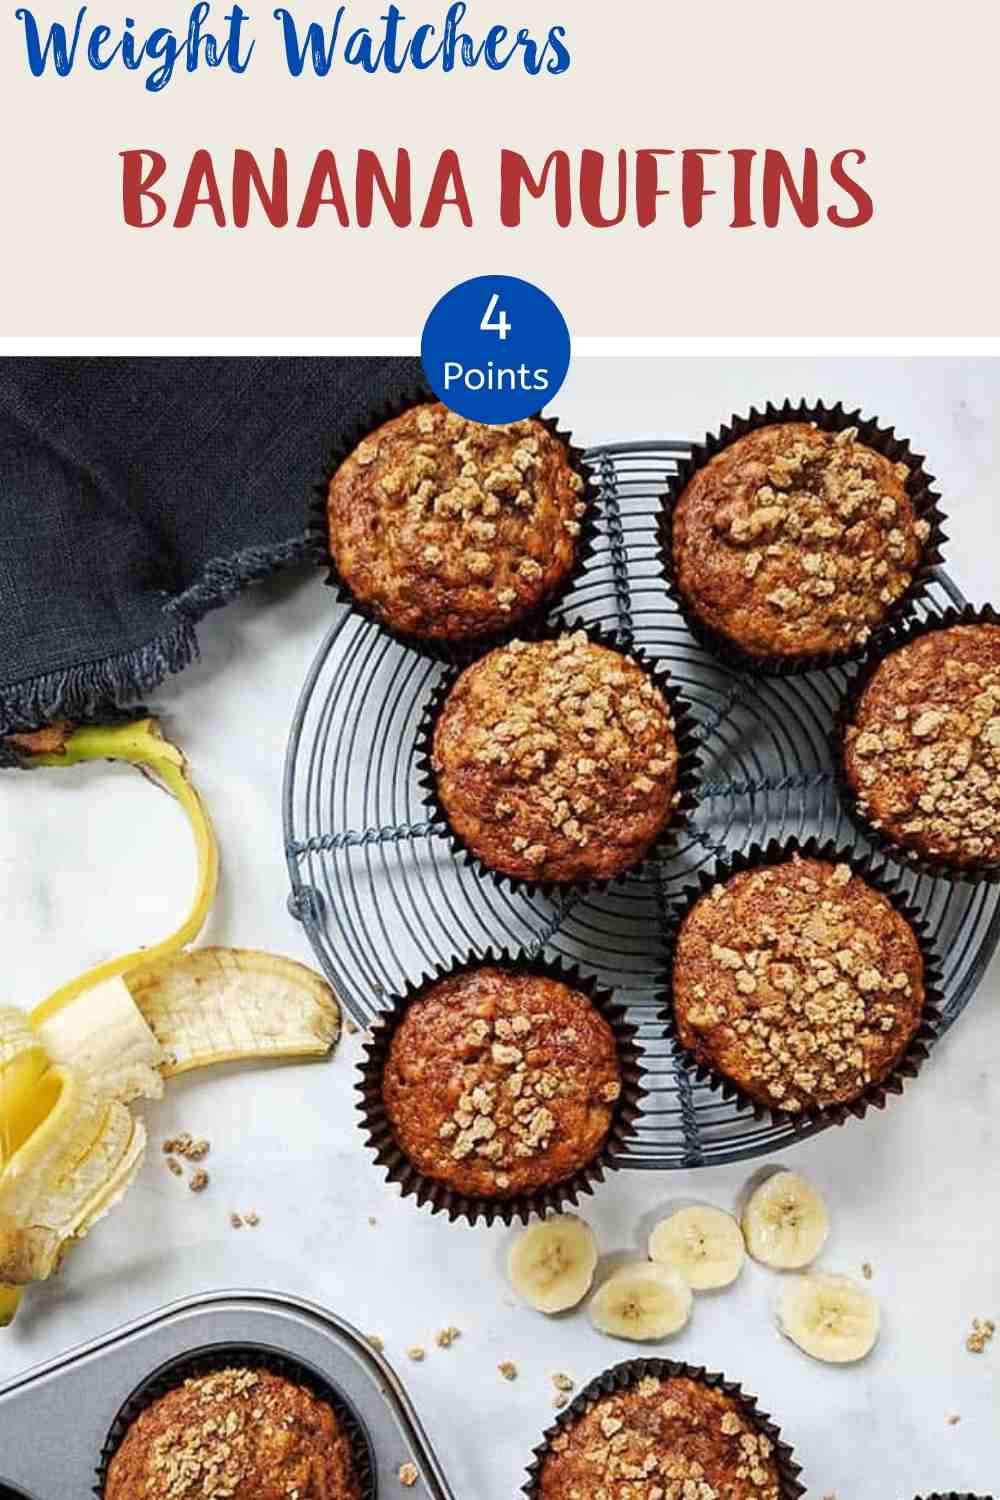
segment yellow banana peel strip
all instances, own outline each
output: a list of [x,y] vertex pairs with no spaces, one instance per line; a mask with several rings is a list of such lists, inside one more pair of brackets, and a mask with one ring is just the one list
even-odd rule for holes
[[35,1025],[35,1033],[52,1063],[71,1066],[87,1078],[96,1089],[125,1104],[139,1098],[162,1098],[164,1051],[135,1005],[128,983],[120,974],[100,982],[69,1001]]
[[46,1073],[38,1087],[52,1097],[46,1116],[8,1161],[0,1178],[0,1283],[15,1287],[48,1277],[57,1264],[65,1242],[83,1235],[123,1195],[141,1165],[145,1146],[145,1130],[124,1104],[99,1094],[87,1080],[73,1070],[56,1065]]
[[336,1043],[340,1029],[340,1009],[329,985],[311,969],[292,960],[256,950],[203,947],[156,964],[143,966],[129,975],[128,986],[137,1007],[163,1050],[162,1073],[167,1077],[212,1064],[253,1058],[274,1059],[326,1056]]
[[188,818],[194,838],[198,861],[198,880],[192,908],[182,924],[160,943],[101,963],[63,985],[32,1011],[32,1024],[40,1026],[78,996],[102,982],[178,952],[197,937],[213,904],[218,878],[218,848],[206,808],[190,780],[183,753],[162,736],[157,720],[149,718],[115,726],[84,726],[70,732],[58,750],[28,755],[26,763],[31,766],[68,766],[90,760],[108,758],[134,764],[150,774],[176,797]]

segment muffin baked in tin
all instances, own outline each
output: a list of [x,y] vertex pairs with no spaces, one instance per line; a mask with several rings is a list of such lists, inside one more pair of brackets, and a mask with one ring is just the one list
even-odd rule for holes
[[800,1470],[775,1426],[738,1387],[698,1367],[663,1360],[639,1359],[617,1366],[590,1384],[547,1432],[523,1490],[533,1500],[599,1500],[633,1491],[638,1498],[653,1494],[665,1500],[697,1500],[710,1495],[735,1500],[797,1500],[804,1491],[798,1480]]
[[670,943],[667,1022],[686,1060],[703,1075],[726,1085],[760,1109],[794,1120],[843,1119],[847,1112],[862,1113],[869,1103],[884,1103],[884,1089],[900,1090],[900,1073],[910,1077],[923,1057],[937,1009],[936,967],[927,956],[918,919],[849,855],[810,842],[802,848],[775,844],[733,862],[691,896]]
[[294,1493],[304,1500],[371,1500],[372,1490],[370,1462],[359,1463],[360,1430],[339,1410],[340,1400],[326,1399],[319,1380],[274,1352],[206,1350],[174,1363],[174,1373],[152,1377],[149,1389],[140,1388],[119,1416],[102,1464],[100,1492],[103,1500],[134,1500],[139,1494],[151,1500],[202,1500],[216,1496],[251,1494],[258,1500],[285,1500]]
[[936,621],[931,619],[903,634],[890,654],[873,663],[852,692],[841,718],[842,771],[852,813],[871,829],[882,846],[922,865],[959,874],[1000,873],[1000,622],[993,612],[968,610]]
[[599,633],[576,629],[554,638],[512,641],[466,667],[430,710],[428,785],[459,843],[494,873],[535,885],[581,885],[613,879],[647,856],[679,815],[693,776],[693,738],[688,727],[678,725],[663,672],[651,672],[639,658],[613,648]]
[[681,462],[662,503],[659,527],[660,554],[668,585],[694,634],[706,645],[738,668],[765,673],[799,672],[861,655],[867,642],[908,607],[941,557],[941,515],[922,461],[894,431],[837,406],[784,403],[733,421]]
[[502,636],[549,606],[571,580],[587,544],[589,487],[576,453],[551,421],[533,417],[500,427],[471,422],[437,402],[423,402],[404,409],[367,434],[332,470],[324,494],[326,544],[338,577],[359,605],[401,638],[445,648],[460,648]]

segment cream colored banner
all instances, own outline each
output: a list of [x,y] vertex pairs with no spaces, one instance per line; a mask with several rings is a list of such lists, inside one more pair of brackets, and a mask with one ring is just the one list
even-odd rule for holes
[[[280,19],[251,0],[238,42],[254,50],[244,71],[208,66],[204,35],[193,71],[182,52],[169,73],[169,38],[151,42],[157,57],[139,56],[158,26],[184,38],[192,8],[183,0],[34,0],[1,23],[5,208],[2,335],[416,335],[436,298],[458,279],[499,270],[540,282],[560,303],[575,335],[967,335],[1000,333],[995,139],[1000,13],[993,4],[845,3],[677,4],[664,0],[537,0],[505,8],[496,0],[470,0],[459,27],[477,48],[498,23],[544,42],[550,27],[563,27],[570,64],[563,72],[528,74],[522,47],[504,68],[456,65],[368,73],[345,59],[351,33],[364,26],[384,40],[387,3],[286,0],[299,43],[312,20],[329,36],[340,14],[334,62],[326,76],[289,72]],[[358,227],[357,154],[394,180],[399,149],[409,154],[412,194],[393,222],[376,185],[370,227]],[[272,225],[251,182],[245,228],[233,192],[234,152],[270,186],[277,147],[287,163],[287,224]],[[130,227],[122,195],[127,160],[146,174],[156,158],[133,152],[160,153],[162,220],[149,228]],[[78,46],[66,76],[58,76],[51,46],[39,77],[29,71],[33,27],[43,48],[53,21],[73,32],[82,7]],[[519,225],[503,224],[501,158],[507,151],[506,218],[517,211],[518,154],[536,178],[551,153],[558,153],[540,197],[521,190]],[[411,0],[396,28],[400,47],[426,22],[441,28],[448,0]],[[448,199],[462,196],[446,157],[434,199],[433,178],[444,151],[455,152],[472,227]],[[233,0],[213,0],[202,26],[223,42]],[[160,210],[156,198],[135,195],[131,210],[147,220]],[[138,66],[126,69],[119,43],[127,32]],[[317,203],[331,196],[335,163],[343,203]],[[596,228],[598,211],[619,224]]]

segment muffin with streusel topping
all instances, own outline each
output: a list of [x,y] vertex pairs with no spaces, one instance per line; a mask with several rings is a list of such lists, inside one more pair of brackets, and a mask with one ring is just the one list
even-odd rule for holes
[[729,443],[695,471],[675,500],[670,518],[670,566],[681,601],[694,620],[729,647],[757,662],[793,663],[854,652],[883,624],[910,587],[932,530],[928,514],[919,514],[911,497],[918,471],[859,440],[857,427],[830,432],[806,420],[764,424]]
[[499,1200],[528,1197],[569,1179],[596,1160],[608,1139],[623,1085],[618,1043],[610,1022],[587,993],[545,973],[487,964],[459,971],[427,986],[409,1001],[394,1028],[381,1074],[381,1101],[400,1152],[424,1176],[467,1198]]
[[357,601],[397,634],[445,646],[497,637],[539,612],[569,581],[577,563],[586,508],[585,483],[565,442],[542,420],[533,418],[498,427],[474,423],[438,403],[424,403],[404,411],[369,434],[334,471],[325,494],[329,549],[338,574]]
[[885,895],[845,864],[796,854],[786,860],[748,868],[718,881],[696,900],[682,920],[673,945],[669,993],[677,1039],[694,1063],[769,1109],[795,1115],[851,1104],[896,1069],[921,1025],[925,1000],[925,966],[920,942],[910,923]]
[[986,621],[955,624],[921,633],[883,659],[873,671],[843,730],[843,765],[856,812],[876,830],[883,841],[932,864],[963,871],[1000,865],[1000,624]]
[[528,881],[568,883],[612,879],[646,856],[664,832],[678,805],[679,754],[672,711],[662,688],[639,662],[576,631],[553,639],[511,642],[464,669],[448,692],[433,727],[431,765],[437,798],[457,838],[493,871]]
[[800,1495],[801,1489],[790,1474],[786,1483],[774,1440],[748,1402],[694,1375],[639,1373],[623,1387],[597,1395],[581,1414],[564,1419],[549,1439],[532,1490],[539,1500],[598,1500],[631,1492],[643,1500],[653,1494],[664,1500],[780,1500],[783,1495]]
[[192,1500],[225,1495],[252,1495],[255,1500],[285,1500],[292,1494],[303,1500],[362,1500],[350,1435],[333,1409],[303,1384],[265,1368],[235,1365],[183,1380],[145,1406],[131,1422],[109,1464],[103,1490],[104,1500]]

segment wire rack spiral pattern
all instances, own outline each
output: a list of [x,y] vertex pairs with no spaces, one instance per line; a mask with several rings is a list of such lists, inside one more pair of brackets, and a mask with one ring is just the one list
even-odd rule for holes
[[[720,665],[694,644],[657,574],[655,524],[658,496],[690,445],[678,441],[604,446],[586,455],[600,486],[599,544],[583,577],[552,619],[598,621],[667,663],[699,719],[703,762],[698,809],[668,861],[651,862],[598,895],[557,899],[526,895],[483,878],[452,854],[443,825],[430,822],[416,775],[413,749],[421,714],[442,667],[397,643],[341,605],[304,685],[291,730],[285,773],[284,822],[292,914],[303,923],[321,966],[359,1023],[367,1025],[390,992],[460,955],[496,946],[570,957],[616,989],[640,1029],[647,1092],[641,1120],[619,1164],[645,1169],[688,1168],[762,1155],[804,1135],[801,1129],[760,1120],[686,1074],[659,1033],[655,984],[662,960],[664,912],[699,867],[712,868],[717,854],[776,837],[817,835],[860,847],[859,836],[840,812],[831,774],[830,725],[848,674],[839,669],[794,678],[749,680]],[[932,925],[944,963],[947,1028],[969,1000],[1000,937],[1000,890],[955,884],[907,873],[902,884]],[[925,613],[965,601],[942,571],[934,579]]]

